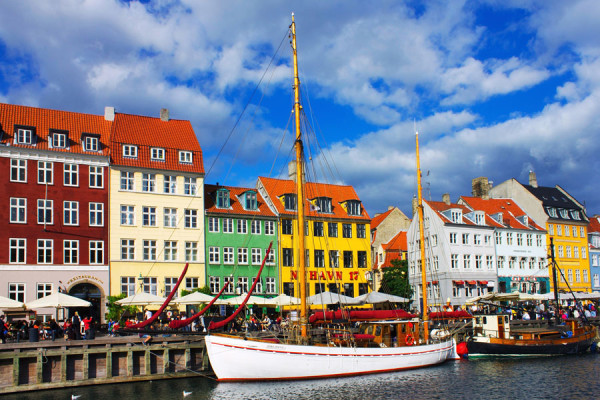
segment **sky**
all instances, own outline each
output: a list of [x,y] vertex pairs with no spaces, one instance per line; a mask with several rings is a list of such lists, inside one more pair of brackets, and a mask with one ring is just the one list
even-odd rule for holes
[[600,158],[600,4],[597,0],[361,1],[344,0],[291,2],[281,0],[241,1],[166,0],[150,1],[83,0],[3,1],[0,7],[0,102],[102,115],[106,106],[114,106],[117,112],[158,117],[161,108],[169,108],[171,118],[190,120],[205,154],[206,183],[254,187],[258,176],[287,177],[286,164],[293,158],[292,67],[288,28],[295,12],[301,86],[306,120],[311,124],[304,142],[315,165],[308,173],[321,181],[353,185],[371,216],[395,205],[410,216],[412,199],[416,192],[415,127],[419,132],[424,198],[438,201],[445,192],[454,200],[471,194],[471,179],[485,175],[496,185],[512,178],[527,184],[529,171],[535,171],[540,186],[561,186],[587,207],[588,215],[600,213]]

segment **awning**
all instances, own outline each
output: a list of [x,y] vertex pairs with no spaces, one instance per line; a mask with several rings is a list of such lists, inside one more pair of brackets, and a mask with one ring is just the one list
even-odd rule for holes
[[464,281],[460,280],[455,280],[454,283],[458,285],[464,285]]
[[481,285],[487,285],[488,283],[488,281],[484,280],[480,280],[479,283]]
[[467,284],[471,285],[475,285],[477,282],[473,280],[469,281],[466,281]]
[[437,281],[432,281],[432,284],[436,285],[437,284],[440,282],[436,280]]

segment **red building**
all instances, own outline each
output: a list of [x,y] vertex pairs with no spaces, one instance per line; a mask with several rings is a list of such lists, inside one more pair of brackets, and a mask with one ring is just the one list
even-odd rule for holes
[[[105,297],[109,288],[108,245],[108,195],[109,137],[115,109],[107,108],[104,116],[77,113],[5,104],[0,104],[0,168],[6,172],[0,175],[0,246],[0,268],[3,278],[0,284],[0,295],[24,302],[28,302],[60,290],[92,302],[94,306],[90,309],[80,310],[85,314],[90,313],[100,319],[104,314]],[[53,315],[55,310],[38,310],[39,315]]]

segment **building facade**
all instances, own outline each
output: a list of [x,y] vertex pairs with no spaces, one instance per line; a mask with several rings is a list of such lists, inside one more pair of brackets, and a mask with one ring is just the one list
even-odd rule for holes
[[[294,296],[299,296],[297,268],[300,255],[305,257],[308,287],[307,296],[326,291],[335,292],[354,297],[369,292],[368,280],[370,253],[370,240],[369,217],[354,189],[350,186],[315,183],[306,183],[305,188],[306,198],[298,202],[296,194],[294,181],[260,177],[257,184],[257,188],[271,209],[279,217],[279,258],[281,266],[281,292]],[[306,211],[305,248],[306,254],[299,255],[297,249],[297,240],[298,230],[296,212],[299,203]]]
[[[6,172],[0,177],[1,195],[4,206],[0,208],[0,242],[5,248],[0,253],[0,266],[3,278],[0,287],[0,294],[25,303],[58,291],[62,291],[92,302],[93,307],[80,310],[83,315],[92,315],[98,320],[104,316],[106,297],[109,291],[108,238],[108,191],[109,139],[112,121],[101,116],[5,104],[0,104],[0,168]],[[39,317],[49,318],[54,316],[55,309],[37,309]],[[65,317],[60,311],[59,317]]]
[[590,218],[590,224],[588,228],[589,255],[590,265],[590,279],[592,292],[600,291],[600,215],[595,215]]
[[207,280],[213,294],[217,294],[226,283],[230,282],[223,293],[227,297],[248,292],[259,270],[270,244],[272,246],[253,295],[276,295],[279,291],[278,245],[277,241],[278,231],[277,218],[256,189],[213,185],[205,185],[205,205],[206,213],[205,230],[207,262],[206,267]]

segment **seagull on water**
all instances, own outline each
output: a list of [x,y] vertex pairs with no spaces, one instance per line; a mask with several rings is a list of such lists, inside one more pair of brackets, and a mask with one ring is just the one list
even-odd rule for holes
[[183,397],[186,397],[192,394],[192,393],[190,390],[189,392],[184,390],[183,391]]
[[76,400],[80,398],[82,396],[80,395],[74,395],[74,393],[71,397],[71,400]]

